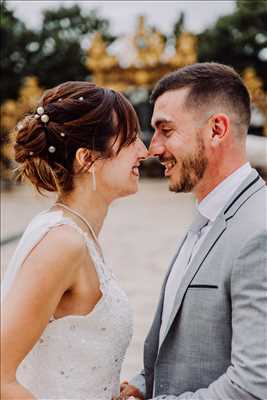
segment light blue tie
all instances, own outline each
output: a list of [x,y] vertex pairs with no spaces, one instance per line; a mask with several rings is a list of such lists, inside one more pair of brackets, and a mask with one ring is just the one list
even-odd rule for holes
[[204,216],[197,210],[196,216],[193,222],[188,231],[187,237],[183,246],[180,253],[181,253],[183,249],[182,259],[178,261],[181,266],[184,265],[185,267],[190,263],[194,247],[195,247],[196,243],[200,237],[201,232],[202,228],[208,224],[209,220],[208,218]]

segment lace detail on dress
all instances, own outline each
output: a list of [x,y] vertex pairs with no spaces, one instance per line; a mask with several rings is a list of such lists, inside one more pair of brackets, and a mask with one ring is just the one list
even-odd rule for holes
[[[119,396],[120,370],[127,349],[132,336],[132,312],[129,302],[125,293],[120,287],[117,280],[112,271],[106,264],[100,255],[92,238],[74,223],[71,219],[63,217],[62,211],[41,213],[32,222],[21,240],[15,257],[17,264],[19,259],[22,264],[26,252],[22,250],[29,239],[36,243],[35,234],[39,240],[53,227],[66,224],[74,227],[84,238],[93,261],[99,278],[102,297],[91,312],[87,315],[69,315],[58,319],[54,319],[48,324],[39,340],[20,365],[17,372],[17,379],[39,399],[54,399],[109,400],[114,396]],[[37,236],[41,228],[42,235]]]

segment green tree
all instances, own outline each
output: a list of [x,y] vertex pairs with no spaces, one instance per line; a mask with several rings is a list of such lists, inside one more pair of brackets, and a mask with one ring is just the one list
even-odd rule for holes
[[45,10],[43,16],[43,23],[39,34],[39,38],[38,42],[33,42],[28,45],[29,50],[31,50],[33,54],[32,62],[28,69],[27,73],[30,75],[35,74],[38,78],[41,86],[50,87],[68,80],[81,80],[88,79],[89,72],[85,66],[85,62],[86,50],[89,46],[89,41],[93,32],[100,31],[105,39],[110,42],[114,39],[109,32],[109,23],[106,19],[100,18],[95,10],[91,11],[87,16],[77,4],[71,7],[60,7],[55,10]]
[[32,31],[26,28],[25,24],[15,17],[13,11],[8,9],[4,0],[0,6],[1,7],[0,20],[0,49],[1,53],[0,66],[0,76],[2,77],[0,95],[0,105],[5,99],[10,98],[15,99],[22,80],[26,72],[26,68],[30,62],[31,54],[26,47],[28,43],[36,40],[36,34]]
[[254,68],[259,76],[263,79],[266,89],[267,87],[267,4],[266,0],[238,0],[236,3],[236,8],[233,13],[219,18],[215,24],[198,35],[198,59],[200,62],[207,61],[215,61],[234,66],[241,73],[246,67],[250,66]]
[[[31,55],[27,48],[27,43],[36,40],[36,34],[31,30],[26,28],[25,24],[15,17],[13,11],[8,9],[5,1],[2,1],[0,5],[0,74],[1,78],[0,103],[1,104],[8,99],[16,99],[21,83],[26,72],[26,69],[30,62]],[[11,165],[11,161],[4,149],[9,142],[9,132],[7,128],[2,125],[2,112],[1,115],[0,153],[0,174],[1,184],[5,184],[5,187],[9,187],[10,181],[8,171]]]
[[[67,80],[83,80],[88,78],[89,72],[84,65],[86,50],[89,46],[91,34],[99,30],[107,42],[111,42],[114,38],[109,32],[109,21],[100,17],[95,10],[86,15],[77,5],[70,7],[60,7],[55,10],[46,10],[43,14],[43,22],[40,30],[29,30],[25,24],[16,17],[6,1],[1,1],[0,30],[1,50],[0,73],[2,78],[0,94],[0,104],[9,99],[16,100],[20,89],[26,76],[35,75],[38,79],[40,87],[48,88]],[[11,161],[3,150],[9,142],[9,129],[2,124],[0,141],[1,171],[1,179],[3,180],[10,165]]]
[[184,29],[185,17],[184,11],[179,14],[178,20],[175,22],[173,30],[173,34],[175,38],[179,36]]
[[68,80],[78,80],[88,79],[90,73],[84,65],[86,50],[89,46],[91,35],[97,31],[101,32],[105,40],[109,43],[116,38],[109,33],[109,21],[99,16],[95,9],[86,14],[77,5],[44,11],[42,25],[39,30],[28,29],[24,23],[14,16],[14,12],[4,0],[1,4],[0,26],[1,54],[0,72],[2,79],[0,94],[0,104],[7,99],[16,99],[19,90],[25,77],[31,75],[37,76],[41,86],[47,88]]

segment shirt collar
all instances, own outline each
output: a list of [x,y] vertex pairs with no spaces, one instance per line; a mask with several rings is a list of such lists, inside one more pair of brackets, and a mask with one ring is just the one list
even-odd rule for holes
[[213,222],[220,213],[224,207],[231,198],[239,185],[245,180],[252,170],[249,161],[247,163],[243,165],[226,178],[218,185],[199,203],[198,202],[196,206],[199,212]]

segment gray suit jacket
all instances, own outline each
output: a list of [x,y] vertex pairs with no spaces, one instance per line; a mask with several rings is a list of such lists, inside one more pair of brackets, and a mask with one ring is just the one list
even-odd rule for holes
[[153,398],[153,385],[155,385],[155,399],[176,400],[194,399],[199,400],[267,400],[267,270],[266,189],[265,184],[254,169],[249,177],[237,189],[233,197],[218,217],[206,237],[201,247],[195,255],[176,295],[175,303],[161,347],[158,348],[165,285],[171,269],[183,242],[184,237],[164,281],[157,310],[150,330],[144,344],[144,370],[130,382],[138,387],[147,399]]

